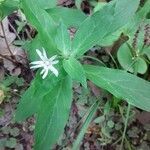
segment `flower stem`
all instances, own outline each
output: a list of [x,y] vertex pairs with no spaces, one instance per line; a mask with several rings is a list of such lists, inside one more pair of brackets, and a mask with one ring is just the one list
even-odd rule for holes
[[126,132],[129,119],[131,107],[131,106],[128,102],[128,106],[126,116],[125,123],[123,124],[125,124],[123,133],[122,138],[121,145],[120,146],[120,150],[124,149],[123,148],[124,140],[125,140],[125,136]]

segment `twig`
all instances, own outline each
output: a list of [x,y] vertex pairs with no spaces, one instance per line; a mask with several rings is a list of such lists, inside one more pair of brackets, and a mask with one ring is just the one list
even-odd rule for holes
[[117,143],[121,141],[122,137],[121,137],[115,141],[112,145],[113,146],[117,144]]
[[32,40],[32,38],[30,34],[26,28],[25,31],[29,39]]
[[17,65],[18,63],[12,59],[7,57],[7,56],[0,54],[1,57],[6,59],[13,63],[13,64]]
[[14,27],[12,25],[9,20],[8,22],[11,28],[14,32],[16,36],[17,36],[20,41],[21,39],[21,38]]
[[119,67],[117,63],[114,58],[110,52],[107,52],[110,57],[118,70]]

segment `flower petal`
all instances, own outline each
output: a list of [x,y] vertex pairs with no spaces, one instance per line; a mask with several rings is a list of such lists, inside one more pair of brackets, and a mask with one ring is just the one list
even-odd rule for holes
[[40,68],[44,66],[40,64],[39,65],[35,65],[30,67],[32,69]]
[[40,50],[36,49],[36,51],[41,60],[45,61],[45,59]]
[[54,61],[52,61],[51,64],[56,64],[60,61],[56,60]]
[[42,69],[42,71],[40,73],[41,76],[45,71],[45,69]]
[[56,77],[58,77],[58,73],[59,74],[57,69],[55,68],[51,65],[50,67],[49,65],[49,70],[53,72],[54,73]]
[[42,48],[43,50],[43,56],[47,59],[48,59],[47,56],[46,52],[44,48]]
[[48,74],[48,69],[46,69],[45,68],[44,73],[42,77],[42,79],[45,79]]
[[49,57],[49,61],[53,61],[57,56],[58,55],[55,55],[50,58]]
[[30,65],[33,65],[29,68],[33,69],[42,68],[41,72],[39,73],[41,74],[43,79],[45,79],[48,74],[49,70],[53,73],[54,73],[55,76],[59,76],[57,75],[59,74],[57,69],[54,67],[53,68],[53,64],[56,64],[60,61],[54,59],[58,56],[56,55],[55,55],[50,58],[47,57],[46,51],[43,47],[42,49],[43,50],[42,52],[38,49],[36,49],[36,51],[41,60],[39,61],[35,61],[30,63]]
[[43,64],[43,61],[34,61],[30,63],[32,65]]

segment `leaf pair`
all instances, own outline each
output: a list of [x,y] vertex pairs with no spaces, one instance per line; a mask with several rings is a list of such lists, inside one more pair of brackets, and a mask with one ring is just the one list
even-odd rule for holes
[[63,66],[65,70],[71,78],[78,81],[86,88],[87,86],[85,73],[83,68],[81,64],[73,57],[71,57],[72,53],[71,48],[72,40],[71,42],[70,36],[67,30],[67,27],[62,23],[61,23],[57,31],[56,39],[56,43],[57,47],[60,51],[62,54],[62,55],[65,59],[63,61]]
[[[101,9],[97,12],[87,18],[82,24],[75,35],[72,46],[73,55],[79,57],[81,57],[87,50],[91,48],[95,45],[97,44],[101,44],[103,45],[104,44],[100,42],[107,41],[105,40],[110,39],[111,34],[115,33],[116,32],[129,22],[131,18],[134,14],[137,9],[139,4],[139,0],[130,0],[124,1],[126,0],[121,1],[117,0],[119,1],[113,1],[106,5]],[[130,6],[129,4],[130,2]]]
[[36,78],[32,83],[32,84],[22,97],[21,101],[18,106],[17,108],[16,115],[16,119],[17,121],[21,121],[34,114],[36,114],[37,122],[36,120],[35,139],[36,142],[34,146],[36,150],[40,150],[42,149],[47,150],[54,145],[59,137],[62,133],[68,119],[69,114],[72,101],[72,81],[69,76],[65,76],[58,78],[51,76],[48,79],[42,80],[36,76]]
[[[43,25],[44,21],[40,19],[41,12],[38,17],[38,14],[37,16],[35,11],[35,13],[30,13],[30,9],[29,12],[27,11],[24,12],[27,13],[27,17],[29,14],[29,20],[37,29],[39,33],[33,41],[28,42],[24,45],[24,49],[28,50],[29,57],[33,62],[33,60],[37,60],[37,56],[34,54],[36,49],[41,49],[39,48],[45,47],[46,50],[49,55],[53,55],[57,53],[59,53],[65,55],[69,55],[71,52],[71,41],[68,29],[69,27],[73,27],[78,28],[81,23],[85,20],[86,16],[81,11],[73,9],[61,7],[55,7],[57,8],[52,8],[45,11],[44,9],[43,11],[43,16],[45,16],[45,19],[53,22],[52,27],[51,27],[48,22],[47,26]],[[53,45],[55,45],[55,46],[54,50],[52,47],[54,46],[48,46],[46,45],[51,43],[47,42],[49,39],[41,35],[40,33],[44,32],[42,26],[44,26],[45,33],[46,31],[49,36],[51,36]],[[36,17],[39,21],[39,22],[36,21]],[[39,27],[41,23],[41,27],[38,28],[38,25]],[[54,32],[54,34],[51,34],[51,32]],[[35,20],[35,21],[33,24],[33,20]],[[52,30],[50,33],[49,30]],[[31,14],[33,15],[31,18]],[[44,15],[45,12],[46,15]],[[49,16],[47,14],[48,12]],[[46,40],[46,44],[45,45],[45,43]],[[30,1],[28,4],[29,5]],[[68,50],[68,54],[67,52]]]

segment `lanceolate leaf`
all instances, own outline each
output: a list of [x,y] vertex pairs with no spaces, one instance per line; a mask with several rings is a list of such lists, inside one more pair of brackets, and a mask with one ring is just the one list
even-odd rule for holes
[[83,137],[86,132],[87,129],[89,125],[92,120],[93,116],[94,116],[96,111],[97,111],[97,109],[99,106],[100,101],[99,100],[95,101],[95,102],[88,111],[86,116],[85,117],[84,121],[82,122],[84,122],[78,136],[77,137],[77,138],[73,144],[73,146],[72,150],[76,150],[79,149],[80,143],[81,142]]
[[56,23],[59,23],[60,20],[62,20],[64,24],[68,27],[74,27],[78,28],[81,23],[85,20],[87,16],[81,11],[76,9],[61,7],[55,7],[57,8],[48,9],[47,11],[49,15],[53,18],[53,21],[54,19]]
[[[38,35],[31,41],[27,41],[25,44],[24,46],[23,44],[23,50],[24,48],[27,52],[29,59],[31,62],[34,61],[38,60],[39,58],[39,57],[36,52],[36,49],[43,50],[41,49],[45,46],[40,42],[40,39]],[[48,53],[49,55],[49,51],[45,51]]]
[[70,75],[72,79],[79,81],[85,88],[87,87],[86,76],[85,77],[85,72],[82,66],[75,58],[71,57],[70,58],[63,61],[63,66],[66,72]]
[[144,27],[144,24],[146,24],[148,20],[146,17],[146,16],[150,11],[149,7],[150,5],[150,1],[148,0],[147,0],[144,5],[144,6],[139,9],[139,10],[134,16],[131,20],[124,28],[125,29],[124,32],[126,34],[130,37],[132,38],[139,27],[140,25],[140,28],[142,24]]
[[67,77],[58,83],[57,86],[54,87],[52,91],[47,94],[44,98],[44,101],[42,102],[40,111],[38,113],[36,125],[35,134],[35,150],[50,150],[50,149],[57,141],[59,137],[63,132],[65,126],[67,122],[69,114],[72,101],[72,82],[70,78],[70,77],[67,76]]
[[27,18],[33,26],[37,29],[39,36],[40,40],[43,44],[45,48],[45,49],[49,50],[52,54],[54,54],[56,50],[56,47],[53,36],[54,37],[56,33],[56,25],[52,18],[49,15],[45,10],[41,9],[36,0],[30,0],[32,1],[26,0],[22,0],[22,6],[25,14]]
[[19,8],[19,0],[5,0],[1,2],[0,5],[0,21],[5,17],[11,13]]
[[68,56],[69,56],[71,49],[71,41],[69,33],[66,26],[62,21],[57,30],[56,38],[55,42],[56,41],[57,48],[59,49],[63,56],[67,57]]
[[95,13],[91,16],[87,18],[84,22],[79,28],[74,38],[72,46],[73,51],[74,55],[76,55],[79,57],[83,55],[87,50],[93,46],[98,43],[100,43],[101,40],[105,38],[107,39],[107,36],[111,36],[110,35],[118,30],[130,21],[131,17],[133,17],[134,14],[137,9],[139,4],[139,0],[115,0],[117,1],[113,1],[106,5],[99,11]]
[[[35,113],[33,113],[34,111],[35,110],[28,107],[33,106],[32,103],[35,99],[33,101],[35,90],[36,90],[35,85],[35,81],[36,83],[35,79],[34,82],[33,80],[30,86],[25,92],[22,97],[17,107],[16,114],[15,112],[15,117],[16,121],[20,121],[24,120],[31,115]],[[39,105],[37,102],[36,106]],[[34,105],[35,107],[35,102]],[[29,112],[28,110],[29,108]]]
[[107,90],[118,98],[126,100],[129,103],[137,107],[147,111],[150,111],[150,82],[148,82],[134,75],[128,73],[124,71],[112,69],[101,67],[87,65],[84,68],[87,74],[87,78],[100,87]]
[[40,74],[38,72],[35,78],[32,82],[30,87],[29,88],[23,95],[21,99],[19,104],[18,104],[16,112],[16,116],[15,117],[17,121],[22,121],[34,114],[37,113],[41,105],[41,103],[44,99],[44,96],[50,92],[56,85],[60,80],[64,78],[65,74],[64,70],[62,69],[58,69],[60,73],[59,72],[59,77],[55,77],[54,74],[51,74],[48,76],[43,80]]
[[55,7],[57,4],[57,0],[37,0],[37,1],[39,4],[41,8],[46,9]]

